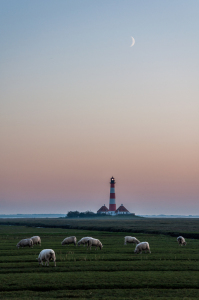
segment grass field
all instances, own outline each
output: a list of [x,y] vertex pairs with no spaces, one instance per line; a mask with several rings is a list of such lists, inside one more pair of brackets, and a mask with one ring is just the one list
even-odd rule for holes
[[60,218],[54,219],[50,218],[42,219],[32,219],[26,218],[16,219],[0,219],[0,225],[22,225],[39,227],[60,228],[73,229],[96,230],[100,231],[123,232],[129,232],[131,235],[137,233],[163,234],[170,235],[176,237],[183,233],[183,236],[189,238],[195,238],[199,239],[199,219],[183,218],[164,218],[145,218],[120,216],[120,217],[93,218],[83,219],[77,219]]
[[[81,299],[199,299],[199,241],[195,239],[187,239],[187,247],[182,247],[177,244],[176,238],[171,236],[139,233],[133,234],[141,241],[149,241],[152,254],[134,254],[135,245],[129,244],[124,247],[124,236],[130,234],[123,232],[89,231],[84,230],[49,228],[34,228],[22,226],[8,226],[2,225],[0,229],[0,299],[51,299],[56,298]],[[84,236],[92,236],[100,239],[104,246],[101,251],[89,250],[84,246],[77,247],[73,245],[61,246],[61,241],[67,236],[75,235],[78,240]],[[46,248],[51,248],[55,251],[57,260],[57,267],[51,262],[50,267],[40,266],[36,260],[40,251]],[[42,246],[34,246],[34,248],[23,248],[17,249],[16,245],[19,240],[38,234],[42,240]]]

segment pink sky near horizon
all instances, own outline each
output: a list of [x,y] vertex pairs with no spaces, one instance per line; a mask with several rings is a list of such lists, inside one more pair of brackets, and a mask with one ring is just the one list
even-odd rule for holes
[[[25,212],[30,213],[27,202],[33,202],[30,206],[32,212],[37,213],[38,205],[42,204],[42,212],[52,212],[51,206],[56,207],[56,212],[61,213],[62,209],[52,202],[57,201],[66,210],[96,210],[105,203],[108,207],[109,195],[109,180],[112,175],[116,178],[116,200],[117,206],[123,203],[130,211],[142,214],[155,212],[154,205],[163,206],[162,213],[170,212],[166,205],[160,202],[172,202],[175,198],[176,206],[187,202],[191,199],[192,203],[197,206],[199,191],[198,178],[199,174],[198,155],[197,149],[184,141],[174,141],[167,144],[165,140],[154,143],[150,141],[140,140],[140,138],[129,141],[123,137],[117,147],[117,137],[111,138],[108,132],[107,139],[99,137],[89,144],[88,148],[83,144],[82,139],[68,142],[62,140],[58,137],[54,136],[48,139],[37,141],[33,139],[27,144],[25,139],[13,132],[18,142],[12,137],[8,143],[10,147],[8,152],[8,145],[4,144],[5,151],[0,153],[3,158],[2,162],[1,191],[3,197],[9,199],[10,205],[15,207],[14,212],[10,206],[5,211],[6,213],[13,212],[20,213],[25,202]],[[183,212],[180,206],[173,210],[177,214]],[[46,210],[45,206],[50,203],[50,207]],[[17,206],[17,202],[22,204]]]

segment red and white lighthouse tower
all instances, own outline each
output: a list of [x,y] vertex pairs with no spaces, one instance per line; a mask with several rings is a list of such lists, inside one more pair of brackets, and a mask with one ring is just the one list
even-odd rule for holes
[[115,181],[114,177],[112,177],[110,183],[110,195],[109,206],[109,210],[110,214],[114,214],[116,210],[115,194]]

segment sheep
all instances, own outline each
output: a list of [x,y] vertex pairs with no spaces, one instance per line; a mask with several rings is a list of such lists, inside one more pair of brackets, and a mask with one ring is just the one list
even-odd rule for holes
[[91,246],[95,246],[95,250],[96,250],[98,246],[100,250],[102,249],[103,245],[102,244],[98,239],[90,238],[87,243],[88,247],[87,249],[88,251],[89,246],[91,251]]
[[93,237],[83,237],[82,239],[78,241],[77,245],[80,246],[82,243],[85,247],[85,245],[88,241],[88,240],[92,238]]
[[77,240],[75,236],[70,236],[72,237],[68,237],[64,239],[61,243],[62,246],[66,244],[70,244],[74,243],[75,247],[76,246]]
[[22,247],[22,248],[28,246],[33,248],[33,240],[30,238],[26,238],[28,239],[23,239],[19,242],[17,242],[19,243],[15,246],[19,248]]
[[52,260],[53,260],[55,268],[56,266],[56,258],[54,250],[50,249],[43,249],[40,253],[37,259],[35,260],[38,260],[39,264],[40,266],[40,264],[43,265],[43,261],[45,261],[45,265],[49,266],[49,261]]
[[133,243],[138,244],[141,242],[139,240],[134,237],[129,236],[125,236],[127,237],[124,237],[124,245],[126,245],[128,243]]
[[186,242],[184,237],[180,236],[177,238],[177,240],[178,244],[182,246],[184,245],[185,247],[187,243]]
[[41,238],[38,236],[34,236],[30,238],[33,240],[33,245],[36,245],[34,244],[38,245],[38,243],[41,247]]
[[150,249],[149,244],[148,242],[142,242],[138,244],[137,244],[135,249],[134,252],[134,253],[138,253],[136,254],[141,253],[143,252],[141,251],[145,251],[146,254],[147,250],[150,254],[151,253]]

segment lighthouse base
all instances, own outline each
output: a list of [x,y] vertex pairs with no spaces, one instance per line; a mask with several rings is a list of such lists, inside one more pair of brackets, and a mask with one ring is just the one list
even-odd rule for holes
[[108,213],[106,214],[112,215],[116,215],[115,211],[108,211]]
[[115,203],[113,204],[109,204],[109,212],[115,212],[116,210],[116,204]]

